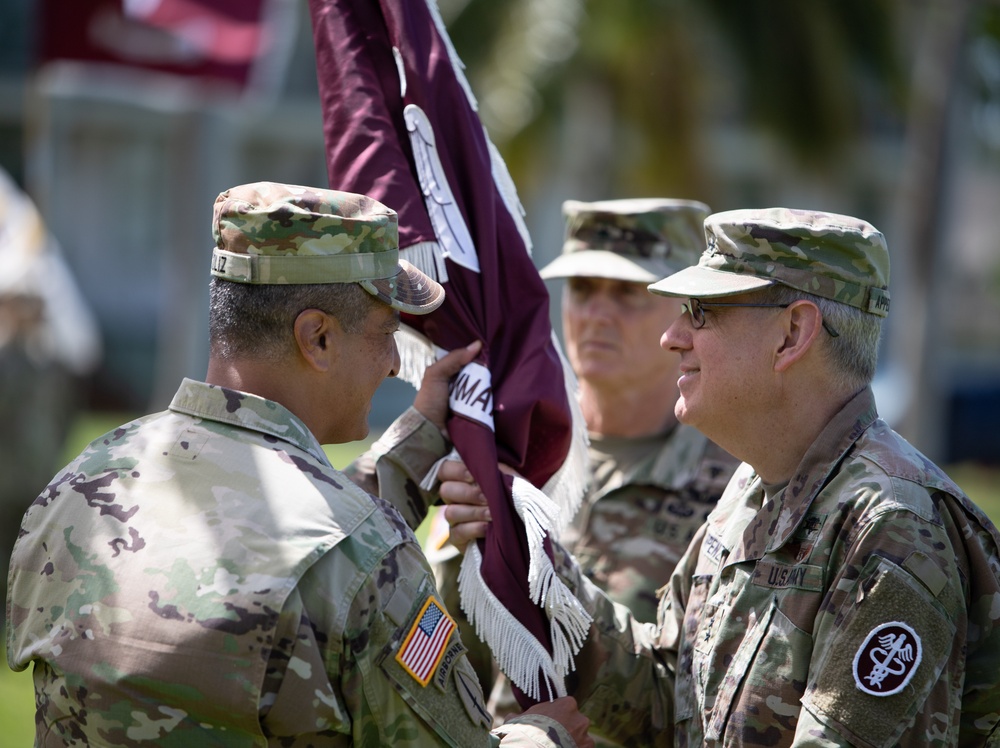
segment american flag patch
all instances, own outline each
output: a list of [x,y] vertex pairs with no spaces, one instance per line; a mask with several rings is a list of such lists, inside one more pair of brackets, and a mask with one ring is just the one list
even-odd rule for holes
[[450,634],[455,628],[455,622],[433,597],[428,597],[396,656],[396,660],[423,686],[427,684],[445,651]]

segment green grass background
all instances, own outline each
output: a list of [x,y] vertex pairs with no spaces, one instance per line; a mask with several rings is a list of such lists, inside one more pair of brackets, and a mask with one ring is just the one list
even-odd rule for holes
[[[16,748],[32,745],[34,736],[33,721],[34,702],[30,670],[17,674],[0,663],[0,733],[5,747]],[[1000,525],[1000,470],[972,464],[946,466],[946,471],[970,497],[984,509],[994,522]],[[66,445],[66,462],[73,458],[90,440],[116,426],[131,419],[127,415],[99,414],[82,418],[73,431]],[[365,442],[326,447],[327,454],[335,467],[344,467],[368,446],[372,438]],[[423,541],[427,526],[426,522],[418,531],[418,535]]]

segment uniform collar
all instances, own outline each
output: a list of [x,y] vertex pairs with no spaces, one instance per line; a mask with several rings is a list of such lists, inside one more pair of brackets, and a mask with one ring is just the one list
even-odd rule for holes
[[[694,480],[708,446],[708,438],[692,427],[677,423],[669,432],[640,439],[648,444],[648,450],[645,456],[629,465],[624,470],[618,465],[613,474],[605,477],[589,499],[594,501],[626,485],[642,484],[656,487],[665,491],[679,491]],[[614,455],[616,444],[626,443],[634,450],[637,439],[625,437],[602,437],[590,435],[591,443],[598,453]]]
[[290,411],[278,403],[253,394],[184,378],[169,406],[169,410],[198,418],[214,421],[258,432],[268,437],[288,442],[324,463],[328,462],[326,455],[318,441],[301,420]]
[[780,509],[769,533],[768,552],[772,552],[785,544],[793,535],[817,496],[828,482],[840,463],[860,437],[878,419],[873,390],[867,386],[849,400],[831,420],[808,449],[784,491],[782,495]]
[[725,564],[729,565],[762,558],[765,554],[774,552],[791,540],[819,494],[846,455],[861,435],[878,417],[871,388],[865,388],[847,402],[831,420],[808,449],[787,486],[773,498],[767,498],[759,476],[746,463],[737,473],[713,514],[709,518],[709,533],[718,539],[729,552]]

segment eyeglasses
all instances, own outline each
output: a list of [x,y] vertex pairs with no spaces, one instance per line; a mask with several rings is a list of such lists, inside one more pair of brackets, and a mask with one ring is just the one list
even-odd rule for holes
[[[785,308],[791,304],[765,303],[754,303],[714,302],[706,304],[695,298],[691,298],[687,303],[682,304],[682,312],[690,314],[693,329],[701,329],[705,323],[704,310],[719,307]],[[839,333],[823,319],[822,325],[831,337],[838,337]]]

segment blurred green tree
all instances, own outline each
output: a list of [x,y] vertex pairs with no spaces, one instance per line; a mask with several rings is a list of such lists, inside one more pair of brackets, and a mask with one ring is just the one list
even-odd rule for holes
[[844,0],[806,3],[772,0],[440,0],[441,10],[479,101],[481,118],[505,157],[519,187],[539,177],[531,165],[551,163],[548,153],[576,145],[579,159],[592,159],[593,192],[604,197],[623,190],[633,194],[674,192],[711,201],[714,181],[704,166],[706,128],[726,122],[771,134],[803,168],[821,169],[835,162],[842,148],[869,127],[900,127],[906,81],[899,40],[900,12],[893,0]]

